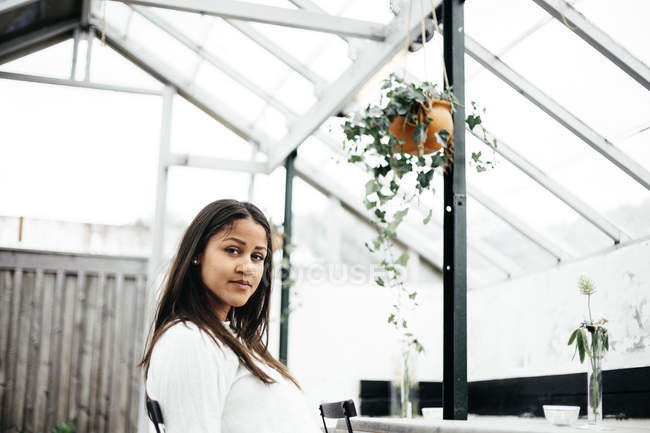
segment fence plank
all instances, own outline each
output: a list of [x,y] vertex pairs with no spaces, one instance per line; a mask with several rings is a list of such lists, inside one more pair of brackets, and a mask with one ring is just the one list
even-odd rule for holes
[[[0,353],[6,353],[8,346],[11,314],[12,284],[12,274],[10,270],[2,270],[0,273]],[[4,404],[5,390],[7,386],[8,375],[7,368],[7,363],[8,359],[4,357],[0,357],[0,416]]]
[[52,289],[52,311],[49,356],[50,363],[48,378],[46,384],[46,388],[48,396],[46,405],[44,409],[43,420],[44,426],[43,431],[50,432],[56,423],[55,417],[57,404],[59,397],[59,376],[60,360],[61,354],[60,350],[62,329],[62,318],[64,307],[63,287],[65,274],[62,270],[58,270],[55,275],[55,279]]
[[103,326],[103,316],[105,305],[105,293],[104,289],[106,278],[104,273],[100,272],[97,279],[97,287],[95,307],[93,314],[94,325],[91,336],[90,344],[91,361],[89,383],[90,381],[88,404],[88,414],[89,418],[88,425],[88,430],[92,432],[97,432],[96,425],[98,410],[98,404],[99,382],[100,373]]
[[64,283],[63,304],[64,308],[62,312],[62,336],[60,346],[60,359],[57,377],[59,382],[58,387],[58,395],[54,424],[65,422],[72,423],[73,419],[70,415],[70,397],[72,385],[71,382],[71,372],[73,371],[72,360],[74,333],[74,320],[77,314],[76,306],[78,282],[79,276],[76,274],[65,274]]
[[77,419],[77,429],[79,433],[85,433],[89,431],[90,403],[91,387],[92,389],[91,376],[93,349],[94,326],[97,326],[96,318],[98,283],[98,277],[94,275],[87,278],[86,289],[86,298],[84,323],[80,351],[80,362],[79,366],[80,386],[77,395],[78,416]]
[[[134,315],[136,306],[135,299],[135,280],[130,277],[124,279],[124,292],[123,306],[127,314],[123,321],[124,325],[122,334],[129,342],[133,336]],[[120,416],[124,421],[125,427],[125,431],[129,432],[129,415],[131,402],[129,397],[129,393],[131,389],[129,379],[120,381]],[[119,360],[121,372],[125,373],[124,377],[130,378],[129,371],[132,365],[131,360],[131,345],[120,348],[120,356]]]
[[[0,270],[0,419],[4,419],[3,414],[4,403],[9,394],[8,386],[9,378],[9,358],[1,355],[7,353],[9,349],[9,345],[11,326],[11,320],[12,295],[14,291],[13,286],[13,272],[10,270]],[[2,431],[2,426],[0,422],[0,431]]]
[[21,298],[21,293],[23,270],[19,267],[14,269],[13,278],[13,286],[11,304],[11,316],[8,334],[9,336],[7,356],[7,363],[8,379],[6,385],[6,394],[2,408],[0,428],[9,433],[17,432],[18,428],[13,411],[16,399],[17,367],[18,359],[19,325]]
[[115,318],[113,324],[112,352],[113,358],[111,375],[110,398],[109,432],[115,432],[117,431],[126,432],[126,426],[125,419],[121,413],[121,385],[124,381],[121,375],[121,363],[120,361],[123,356],[123,346],[120,342],[124,337],[126,311],[125,306],[128,305],[125,301],[124,292],[125,294],[125,280],[123,274],[116,274],[115,302]]
[[33,423],[35,432],[41,432],[45,430],[46,422],[46,411],[47,403],[51,395],[48,389],[48,380],[51,373],[51,354],[50,349],[52,342],[52,318],[54,307],[53,301],[56,279],[56,274],[47,272],[43,274],[42,285],[42,303],[39,316],[35,319],[41,323],[39,339],[39,345],[37,359],[36,372]]
[[36,274],[31,305],[30,316],[30,328],[28,344],[27,375],[25,401],[23,419],[23,431],[26,433],[35,433],[34,416],[36,401],[36,388],[38,369],[38,357],[40,344],[41,328],[41,311],[43,294],[44,274],[42,269],[37,269]]
[[83,337],[82,331],[83,331],[86,302],[86,274],[83,272],[79,272],[77,278],[75,290],[75,297],[74,318],[72,330],[72,343],[70,352],[70,369],[71,373],[70,378],[68,400],[68,420],[73,424],[78,425],[78,405],[77,396],[80,385],[79,369],[80,363],[81,338]]
[[110,398],[110,377],[112,358],[111,348],[112,346],[115,299],[115,276],[107,276],[105,285],[103,291],[105,298],[104,308],[102,312],[102,334],[100,356],[100,376],[97,396],[98,406],[94,431],[98,433],[109,433],[108,428],[108,422]]
[[21,432],[24,431],[24,410],[27,391],[26,386],[27,384],[29,345],[31,322],[32,299],[34,292],[35,272],[24,272],[23,279],[23,283],[21,287],[21,299],[19,313],[19,326],[17,358],[14,401],[12,407],[12,416],[16,430]]
[[131,349],[130,376],[129,409],[129,432],[137,432],[138,418],[140,412],[140,408],[144,403],[144,396],[143,377],[140,369],[134,368],[142,354],[143,344],[144,299],[145,279],[142,275],[136,277],[134,294],[135,306],[133,333],[131,337],[132,344]]

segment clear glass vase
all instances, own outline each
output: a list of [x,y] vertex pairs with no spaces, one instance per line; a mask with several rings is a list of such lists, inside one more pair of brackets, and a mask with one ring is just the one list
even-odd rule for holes
[[402,351],[402,364],[400,386],[400,417],[405,418],[412,418],[412,404],[410,398],[410,369],[409,365],[410,351]]
[[587,379],[587,417],[589,424],[601,424],[603,413],[602,410],[602,397],[603,393],[602,386],[602,362],[604,354],[602,339],[597,331],[592,336],[591,354],[589,358],[590,364]]

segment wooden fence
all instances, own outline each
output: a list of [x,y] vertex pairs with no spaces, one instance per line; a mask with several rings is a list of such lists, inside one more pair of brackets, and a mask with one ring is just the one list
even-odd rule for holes
[[0,248],[0,432],[49,433],[55,425],[66,422],[75,425],[78,433],[115,433],[136,432],[141,401],[141,372],[134,367],[141,354],[143,342],[144,295],[147,259],[83,255],[6,249]]

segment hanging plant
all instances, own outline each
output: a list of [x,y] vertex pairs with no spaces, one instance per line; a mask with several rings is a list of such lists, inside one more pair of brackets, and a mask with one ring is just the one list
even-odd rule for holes
[[[441,169],[453,159],[453,131],[452,114],[459,103],[450,88],[439,90],[436,84],[425,82],[420,84],[408,83],[392,73],[383,83],[381,89],[382,93],[379,105],[369,105],[363,111],[353,114],[342,124],[346,140],[344,147],[349,162],[359,164],[372,176],[365,186],[364,204],[372,215],[378,229],[378,236],[370,243],[366,243],[367,250],[383,255],[380,264],[385,278],[378,277],[376,284],[397,290],[398,299],[387,321],[401,332],[407,345],[421,352],[424,347],[409,330],[403,312],[417,306],[417,292],[406,289],[403,274],[409,258],[406,252],[399,255],[395,252],[395,242],[396,230],[408,213],[413,203],[418,203],[424,212],[423,224],[428,224],[433,210],[423,205],[422,194],[433,190],[432,184],[435,171]],[[472,104],[472,113],[465,119],[471,129],[481,126],[482,120],[476,104]],[[472,153],[472,163],[480,173],[493,165],[493,161],[482,161],[480,153]]]
[[[365,185],[364,205],[372,215],[378,231],[377,238],[365,244],[369,251],[379,255],[382,275],[376,278],[376,285],[392,289],[397,297],[387,321],[400,335],[403,357],[407,359],[411,351],[421,352],[425,349],[415,334],[408,329],[407,312],[418,306],[417,291],[406,286],[405,273],[409,258],[407,251],[398,254],[395,243],[396,231],[412,207],[417,206],[421,211],[422,224],[427,225],[431,219],[433,210],[421,198],[424,193],[435,193],[432,183],[436,170],[444,170],[452,165],[454,156],[453,135],[453,115],[461,103],[455,97],[449,84],[443,61],[443,69],[446,85],[441,90],[436,84],[426,81],[419,83],[407,82],[392,72],[382,83],[379,104],[371,105],[347,118],[343,125],[345,137],[344,149],[349,162],[361,165],[372,177]],[[481,115],[486,111],[472,101],[470,113],[464,120],[470,130],[480,129],[486,142],[487,133],[483,128]],[[494,167],[494,160],[484,160],[481,152],[472,152],[469,162],[479,173]],[[407,52],[410,36],[407,31],[404,53]],[[408,416],[408,410],[402,405],[402,416]],[[421,40],[426,41],[423,21]],[[433,14],[435,26],[439,33],[435,10]],[[409,4],[409,18],[411,15],[412,0]],[[403,372],[403,376],[408,377],[408,372]],[[425,73],[426,77],[426,57],[425,53]],[[491,144],[496,149],[496,141]],[[409,391],[403,387],[402,393]]]

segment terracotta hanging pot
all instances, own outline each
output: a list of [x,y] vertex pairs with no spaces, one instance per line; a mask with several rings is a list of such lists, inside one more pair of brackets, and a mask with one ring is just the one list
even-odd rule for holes
[[[453,130],[452,107],[449,101],[437,99],[433,99],[429,101],[429,107],[422,107],[422,115],[432,119],[427,128],[427,137],[423,144],[422,154],[427,154],[435,152],[441,149],[443,144],[437,140],[435,134],[444,129],[449,132],[449,143],[453,143]],[[416,124],[411,122],[404,123],[402,116],[396,116],[390,125],[388,132],[399,140],[404,139],[404,143],[402,147],[403,152],[414,155],[418,155],[418,143],[412,140],[415,130]],[[399,153],[399,145],[392,150]]]

